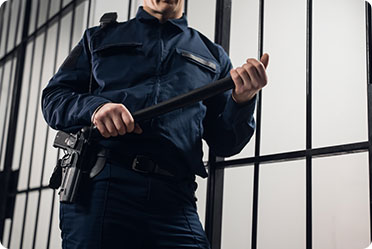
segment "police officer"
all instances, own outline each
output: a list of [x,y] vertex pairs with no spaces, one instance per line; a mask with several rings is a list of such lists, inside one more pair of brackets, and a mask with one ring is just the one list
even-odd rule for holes
[[[99,146],[107,151],[105,167],[97,175],[83,182],[76,204],[60,204],[60,227],[62,231],[63,248],[93,248],[155,249],[210,248],[197,214],[194,193],[196,189],[195,176],[207,177],[202,160],[202,137],[206,140],[211,150],[218,156],[230,156],[239,152],[251,138],[255,125],[253,117],[257,92],[267,84],[266,68],[268,64],[268,55],[264,54],[261,60],[249,59],[240,67],[233,69],[227,55],[222,48],[209,40],[199,32],[187,26],[187,19],[183,12],[183,0],[144,0],[135,18],[123,23],[118,23],[108,17],[101,27],[94,27],[86,30],[81,40],[71,53],[43,91],[42,106],[44,117],[52,128],[72,132],[93,123],[105,139],[99,141]],[[163,101],[231,74],[236,89],[195,104],[137,124],[130,113]]]

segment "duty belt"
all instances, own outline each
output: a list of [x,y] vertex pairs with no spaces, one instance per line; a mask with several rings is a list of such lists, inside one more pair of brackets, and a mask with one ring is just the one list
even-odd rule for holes
[[[127,167],[139,173],[152,174],[164,175],[165,176],[174,177],[175,175],[167,170],[160,167],[159,164],[150,158],[144,155],[128,156],[120,153],[105,149],[102,149],[97,155],[97,162],[101,159],[106,159],[111,162],[118,163],[123,166]],[[91,172],[91,176],[95,175],[104,168],[100,165],[103,163],[95,163],[97,164],[92,168]]]

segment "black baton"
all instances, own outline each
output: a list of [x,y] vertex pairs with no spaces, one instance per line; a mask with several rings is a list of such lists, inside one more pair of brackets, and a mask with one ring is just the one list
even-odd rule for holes
[[168,100],[135,112],[132,115],[136,123],[145,120],[153,118],[162,114],[170,112],[180,108],[185,107],[221,93],[233,88],[234,84],[230,76],[222,79],[215,81],[204,86],[193,90],[189,92],[175,97]]

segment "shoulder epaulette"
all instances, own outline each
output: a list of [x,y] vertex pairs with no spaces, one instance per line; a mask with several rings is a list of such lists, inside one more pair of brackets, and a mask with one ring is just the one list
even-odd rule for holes
[[100,24],[101,28],[102,28],[108,25],[113,23],[117,23],[117,18],[118,16],[116,12],[110,12],[106,13],[101,17],[99,23],[100,21]]

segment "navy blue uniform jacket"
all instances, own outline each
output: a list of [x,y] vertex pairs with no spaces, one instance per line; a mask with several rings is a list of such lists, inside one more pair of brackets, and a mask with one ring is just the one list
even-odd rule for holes
[[[91,117],[97,107],[108,102],[124,104],[131,113],[184,93],[229,75],[231,63],[225,51],[197,31],[188,27],[186,16],[162,23],[146,12],[140,7],[135,18],[127,22],[111,24],[105,28],[95,27],[86,30],[82,38],[44,90],[42,97],[42,108],[45,119],[52,128],[69,132],[74,132],[91,123]],[[148,155],[163,164],[185,170],[203,177],[207,176],[202,160],[202,137],[206,140],[211,150],[218,156],[230,156],[240,152],[250,139],[254,131],[255,124],[253,116],[255,99],[244,105],[238,105],[232,100],[230,91],[190,106],[160,116],[151,120],[139,123],[144,132],[140,134],[127,134],[119,138],[108,139],[100,143],[105,146],[127,155]],[[91,71],[95,82],[92,93],[88,93]]]

